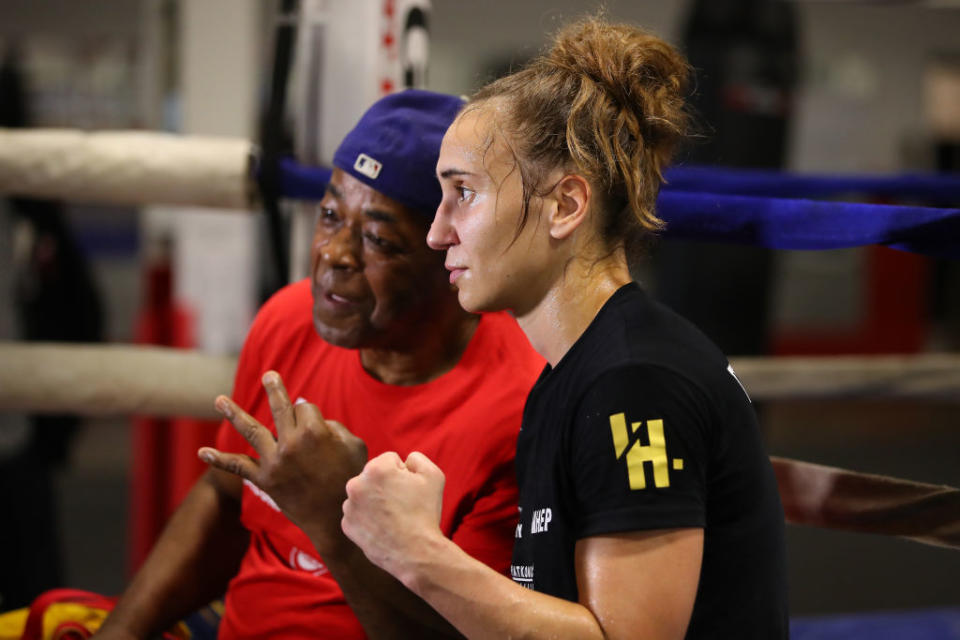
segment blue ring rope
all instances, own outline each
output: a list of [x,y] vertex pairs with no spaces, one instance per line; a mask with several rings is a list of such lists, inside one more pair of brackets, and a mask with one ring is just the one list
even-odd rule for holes
[[665,175],[667,182],[661,191],[688,191],[787,198],[793,197],[820,198],[858,194],[920,200],[927,203],[940,203],[952,206],[960,205],[960,174],[909,173],[892,176],[801,174],[769,170],[720,168],[716,167],[678,166],[667,170]]
[[845,248],[874,244],[880,244],[907,251],[941,257],[960,258],[960,209],[813,201],[809,200],[663,191],[658,198],[658,213],[667,223],[665,237],[761,246],[775,249],[814,250]]
[[[935,175],[911,175],[887,177],[825,176],[802,176],[766,171],[679,167],[668,171],[669,184],[661,191],[657,205],[658,213],[667,223],[665,237],[691,240],[754,245],[777,249],[814,250],[844,248],[875,244],[938,257],[960,258],[960,209],[837,202],[824,202],[786,197],[771,197],[778,194],[814,196],[856,192],[960,204],[960,178]],[[281,160],[281,192],[289,199],[321,200],[331,173],[330,169],[298,165],[292,158]]]

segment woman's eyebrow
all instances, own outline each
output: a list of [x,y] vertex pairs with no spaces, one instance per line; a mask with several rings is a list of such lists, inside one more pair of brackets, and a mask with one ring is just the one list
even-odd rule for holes
[[439,175],[440,178],[445,179],[456,176],[467,175],[475,175],[471,172],[463,169],[453,168],[449,168],[440,172]]

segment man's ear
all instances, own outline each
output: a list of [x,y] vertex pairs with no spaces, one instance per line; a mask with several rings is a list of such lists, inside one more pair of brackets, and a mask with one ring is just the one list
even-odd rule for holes
[[550,233],[553,238],[559,240],[568,238],[586,219],[592,195],[590,184],[584,177],[577,174],[567,174],[560,179],[553,192],[556,206],[550,217]]

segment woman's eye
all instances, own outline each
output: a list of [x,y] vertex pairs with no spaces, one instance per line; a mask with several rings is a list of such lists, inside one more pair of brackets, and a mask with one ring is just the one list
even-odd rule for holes
[[465,202],[470,201],[473,197],[475,193],[472,189],[466,187],[461,185],[456,187],[459,202]]

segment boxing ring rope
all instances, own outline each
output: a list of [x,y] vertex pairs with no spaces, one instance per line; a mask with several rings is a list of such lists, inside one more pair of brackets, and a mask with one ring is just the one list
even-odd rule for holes
[[219,417],[213,408],[213,400],[218,394],[231,392],[236,361],[234,357],[209,355],[194,351],[160,347],[45,343],[0,342],[0,411],[101,416],[136,414],[148,416],[180,416],[210,419]]
[[861,193],[873,196],[913,199],[957,204],[960,193],[960,176],[955,174],[909,173],[893,176],[817,174],[799,174],[769,169],[746,169],[738,168],[677,166],[666,169],[664,190],[721,194],[759,196],[778,198],[820,198],[844,196],[853,193]]
[[873,474],[862,473],[790,459],[771,456],[787,523],[853,532],[905,537],[924,544],[960,549],[960,489]]
[[[27,411],[33,413],[69,413],[90,416],[130,414],[216,418],[211,399],[222,393],[230,394],[236,359],[171,348],[8,343],[0,343],[0,411]],[[919,542],[960,549],[960,489],[856,472],[778,457],[772,457],[788,523],[847,531],[906,537]],[[732,360],[739,377],[755,401],[804,397],[857,398],[890,397],[960,401],[960,356],[922,356],[918,358],[882,357],[858,358],[742,358]]]
[[[0,342],[0,411],[27,411],[33,413],[69,413],[87,416],[123,415],[127,414],[216,418],[211,402],[220,393],[230,393],[236,361],[235,357],[208,355],[194,351],[173,348],[115,345],[100,346],[53,343]],[[731,358],[735,371],[754,401],[805,399],[868,399],[893,398],[960,403],[960,355],[933,354],[916,356]]]
[[953,403],[960,402],[960,355],[944,354],[922,354],[914,356],[855,356],[805,357],[743,357],[730,359],[737,375],[755,401],[807,399],[876,399],[885,398],[933,400]]
[[244,139],[178,135],[152,132],[124,131],[86,132],[68,129],[0,129],[0,194],[48,199],[130,205],[145,204],[187,205],[239,209],[249,208],[253,193],[250,165],[253,145]]

